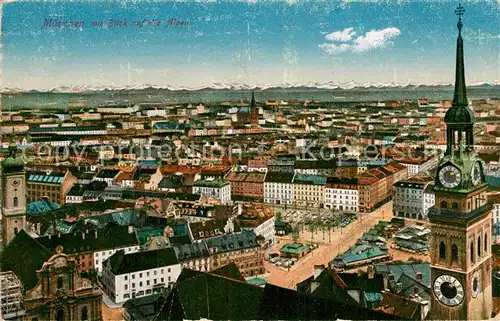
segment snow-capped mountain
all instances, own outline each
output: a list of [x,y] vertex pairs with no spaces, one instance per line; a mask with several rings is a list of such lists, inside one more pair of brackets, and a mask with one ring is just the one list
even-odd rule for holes
[[[311,89],[334,90],[378,89],[395,89],[399,88],[403,89],[441,87],[453,86],[452,83],[414,84],[410,83],[406,84],[388,83],[369,83],[361,84],[351,81],[342,83],[331,81],[323,83],[319,82],[295,83],[271,84],[253,84],[253,85],[238,83],[230,83],[218,82],[205,86],[192,87],[182,86],[174,86],[168,85],[162,86],[150,84],[146,84],[126,86],[91,86],[81,85],[56,87],[48,90],[32,90],[31,92],[70,93],[101,92],[102,91],[129,91],[152,90],[185,91],[214,90],[256,90],[285,89]],[[500,82],[477,82],[469,85],[468,87],[479,87],[483,88],[500,87]],[[29,92],[25,90],[17,88],[3,88],[0,92],[4,94],[14,94],[18,93]]]

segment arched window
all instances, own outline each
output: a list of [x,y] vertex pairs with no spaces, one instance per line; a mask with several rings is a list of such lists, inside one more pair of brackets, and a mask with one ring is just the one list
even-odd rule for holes
[[487,253],[488,251],[488,237],[486,232],[484,235],[484,252]]
[[64,311],[63,309],[59,309],[56,314],[56,321],[64,321]]
[[441,204],[441,208],[447,208],[447,202],[445,201],[441,201],[440,206]]
[[473,242],[471,242],[470,245],[470,259],[471,263],[474,263],[474,249]]
[[88,310],[86,306],[82,308],[81,315],[81,321],[87,321],[88,319]]
[[454,264],[458,264],[458,248],[456,244],[452,244],[451,250],[452,260],[452,265]]
[[445,259],[446,257],[446,250],[445,243],[442,241],[441,240],[439,247],[439,258],[441,259]]
[[15,207],[19,206],[18,203],[19,203],[18,198],[17,196],[13,198],[13,206]]
[[452,209],[458,209],[458,203],[457,202],[453,202],[452,205]]
[[18,232],[18,228],[16,226],[14,229],[14,234],[15,236]]
[[57,289],[62,289],[63,287],[63,279],[62,277],[58,277],[57,280]]
[[481,238],[479,235],[478,239],[477,248],[477,254],[478,258],[481,257]]

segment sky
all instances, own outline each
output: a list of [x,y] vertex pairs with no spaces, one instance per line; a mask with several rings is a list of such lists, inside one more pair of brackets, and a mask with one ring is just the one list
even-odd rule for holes
[[[200,87],[216,83],[270,84],[320,82],[393,83],[408,84],[454,83],[454,74],[457,30],[456,1],[346,1],[262,1],[216,1],[21,1],[4,4],[2,20],[2,86],[6,88],[39,89],[78,85],[113,86],[150,84],[164,86]],[[463,31],[467,83],[500,82],[500,1],[464,1]],[[123,26],[109,26],[109,20],[122,21]],[[168,25],[172,18],[183,24]],[[54,26],[58,20],[62,26]]]

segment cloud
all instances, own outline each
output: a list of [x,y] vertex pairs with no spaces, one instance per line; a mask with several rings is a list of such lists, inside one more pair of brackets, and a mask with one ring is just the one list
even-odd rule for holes
[[320,44],[319,47],[329,54],[335,54],[348,51],[352,49],[352,46],[348,44],[339,44],[339,45],[331,43],[323,43],[325,44]]
[[324,38],[329,41],[319,45],[319,48],[330,54],[335,54],[350,51],[360,53],[383,47],[393,43],[391,40],[395,37],[400,35],[402,33],[398,28],[392,27],[378,30],[372,30],[363,35],[361,35],[355,38],[357,32],[352,28],[347,28],[341,31],[336,31],[329,33]]
[[347,28],[342,31],[336,31],[326,35],[324,39],[331,41],[350,41],[356,34],[356,33],[353,28]]

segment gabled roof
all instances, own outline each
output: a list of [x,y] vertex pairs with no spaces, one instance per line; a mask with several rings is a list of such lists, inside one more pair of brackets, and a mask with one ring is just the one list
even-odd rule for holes
[[59,245],[63,246],[63,251],[65,254],[69,254],[100,251],[118,248],[122,247],[139,245],[135,232],[129,232],[128,226],[121,226],[111,223],[104,228],[100,229],[90,226],[83,230],[78,232],[48,236],[44,236],[37,239],[38,242],[51,251],[55,251],[56,247]]
[[49,250],[30,236],[24,231],[24,230],[20,230],[16,235],[12,241],[7,245],[2,254],[2,271],[12,271],[19,277],[23,284],[26,291],[32,288],[37,284],[38,280],[36,273],[42,266],[44,262],[48,260],[54,252]]
[[246,282],[244,277],[241,274],[238,268],[234,262],[232,262],[215,270],[210,272],[212,274],[230,278],[230,279],[239,280],[243,282]]

